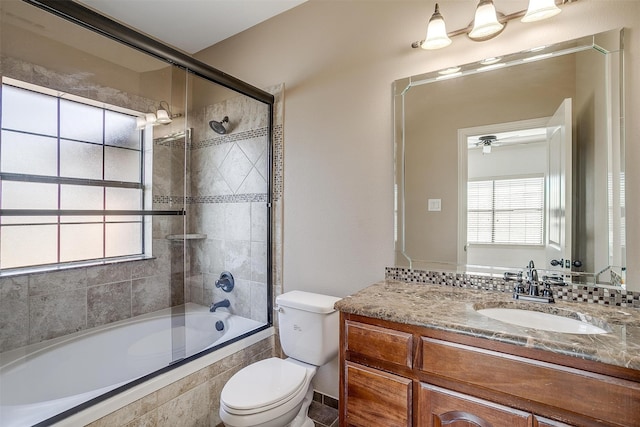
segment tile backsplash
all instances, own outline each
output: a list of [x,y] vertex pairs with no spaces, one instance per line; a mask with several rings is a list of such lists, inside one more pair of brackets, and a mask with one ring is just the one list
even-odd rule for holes
[[[484,275],[439,271],[432,271],[412,269],[404,267],[386,267],[385,272],[385,279],[397,280],[406,282],[439,285],[502,292],[512,292],[513,288],[512,283],[506,282],[502,278]],[[553,294],[557,300],[586,303],[593,303],[612,306],[640,308],[640,293],[626,290],[573,284],[569,284],[565,286],[552,286]]]

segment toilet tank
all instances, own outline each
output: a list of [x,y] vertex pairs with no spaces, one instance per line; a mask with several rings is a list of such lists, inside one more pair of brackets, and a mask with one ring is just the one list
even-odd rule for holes
[[338,355],[339,343],[339,312],[333,308],[335,303],[342,298],[300,291],[291,291],[276,297],[276,304],[278,313],[279,331],[281,345],[285,354],[294,359],[320,367]]

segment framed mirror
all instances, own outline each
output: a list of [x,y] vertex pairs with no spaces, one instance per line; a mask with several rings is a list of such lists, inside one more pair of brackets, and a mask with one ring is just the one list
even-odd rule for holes
[[538,269],[569,276],[573,282],[619,286],[624,283],[626,263],[625,244],[624,141],[623,130],[622,29],[434,72],[394,81],[396,224],[396,265],[414,268],[497,273],[521,269],[532,259]]

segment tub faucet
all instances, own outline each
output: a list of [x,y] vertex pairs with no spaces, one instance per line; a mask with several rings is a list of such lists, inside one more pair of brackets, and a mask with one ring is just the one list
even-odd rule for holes
[[223,300],[216,303],[212,303],[210,307],[210,312],[214,312],[219,308],[223,307],[226,308],[230,307],[230,302],[227,298]]

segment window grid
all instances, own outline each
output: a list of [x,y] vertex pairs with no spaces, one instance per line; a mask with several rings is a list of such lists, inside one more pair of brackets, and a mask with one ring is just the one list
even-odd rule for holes
[[[141,213],[143,206],[143,167],[142,130],[136,130],[134,116],[98,107],[3,83],[2,87],[3,95],[9,90],[12,96],[3,96],[2,112],[17,111],[2,121],[0,141],[0,237],[3,249],[0,253],[0,260],[7,260],[8,247],[17,253],[28,238],[29,230],[44,230],[48,226],[56,226],[55,257],[51,254],[39,257],[51,262],[34,261],[29,252],[28,242],[20,260],[0,261],[0,269],[30,267],[42,265],[142,255],[144,251],[144,228]],[[12,152],[9,141],[21,139],[28,142],[34,138],[52,143],[55,138],[55,176],[45,171],[44,176],[33,173],[33,167],[29,166],[23,171],[11,169],[30,162],[29,153],[38,158],[37,149],[25,154],[21,152],[21,145],[14,145]],[[7,202],[7,197],[3,197],[5,187],[16,183],[26,184],[43,183],[55,185],[56,196],[55,209],[29,209],[27,197],[14,196],[12,202]],[[101,209],[88,209],[81,203],[80,209],[65,209],[63,195],[68,188],[86,189],[101,187]],[[70,143],[81,151],[95,151],[94,147],[100,147],[100,179],[93,179],[81,176],[92,168],[83,168],[82,155],[71,151],[69,160],[63,158],[62,145],[66,143]],[[46,115],[35,106],[32,120],[52,121],[51,114],[55,114],[55,128],[32,130],[28,127],[32,125],[19,116],[21,110],[30,109],[29,100],[51,105],[51,98],[55,99],[55,108],[50,108]],[[98,254],[95,247],[87,256],[75,247],[76,239],[82,239],[97,224],[101,229],[101,241]],[[129,202],[128,209],[108,210],[108,192],[110,188],[134,192],[134,196]],[[88,110],[96,118],[100,115],[99,124],[101,128],[99,132],[83,123],[85,117],[67,116],[67,132],[63,127],[63,103],[78,114]],[[120,175],[118,159],[124,159],[135,167],[135,180],[131,179],[132,173]],[[109,253],[109,241],[126,240],[127,236],[130,243]],[[109,163],[108,150],[112,150],[112,161],[110,177],[123,178],[106,180]],[[93,134],[94,140],[80,138],[73,132]],[[107,117],[109,113],[114,123],[115,132],[108,128]],[[127,229],[127,233],[121,232],[109,235],[109,228]],[[66,174],[62,167],[65,161],[72,171]],[[68,233],[75,228],[84,231],[75,235]],[[111,141],[107,134],[108,129],[115,137]],[[132,224],[138,236],[131,236]],[[63,247],[63,240],[70,242],[67,248]],[[99,134],[101,139],[99,144],[94,136]],[[132,156],[137,157],[136,163],[130,162]],[[24,232],[25,239],[20,239],[20,231]],[[115,219],[113,215],[129,215]],[[14,235],[13,240],[7,239],[7,235]],[[95,242],[89,240],[88,249]],[[6,203],[13,203],[7,210]],[[35,127],[46,127],[36,123]],[[22,203],[26,209],[20,209]]]
[[543,244],[544,220],[544,176],[526,178],[504,179],[469,181],[467,192],[467,241],[471,244],[515,245],[533,245],[538,246]]

